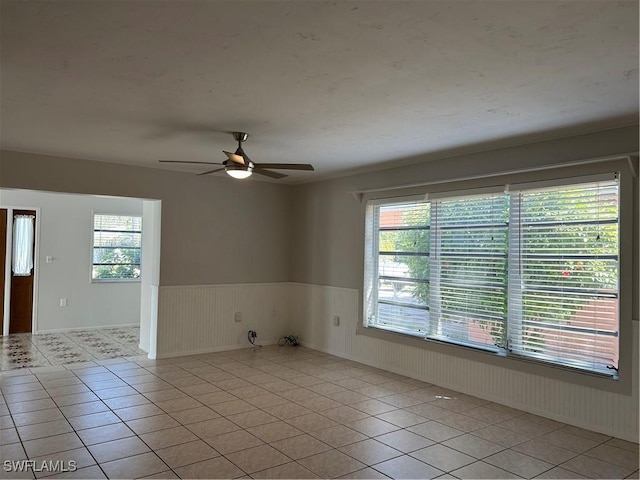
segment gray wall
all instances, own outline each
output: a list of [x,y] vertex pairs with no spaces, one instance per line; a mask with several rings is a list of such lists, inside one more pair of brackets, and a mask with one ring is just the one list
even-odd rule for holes
[[290,188],[265,182],[238,182],[230,179],[166,171],[155,169],[6,151],[2,151],[0,157],[0,186],[46,191],[109,195],[162,200],[162,219],[160,285],[186,285],[265,282],[281,282],[290,280]]
[[448,158],[433,160],[427,155],[416,164],[290,187],[264,182],[238,182],[222,177],[203,177],[154,169],[5,151],[0,153],[0,187],[19,188],[48,191],[113,195],[162,200],[161,286],[292,281],[361,289],[363,278],[363,245],[364,221],[361,205],[350,195],[353,191],[495,173],[638,151],[638,125],[590,134]]
[[[362,190],[377,189],[428,182],[456,180],[476,176],[504,173],[518,170],[638,151],[638,125],[591,134],[564,138],[556,140],[429,161],[431,157],[425,156],[420,163],[399,168],[394,168],[302,185],[294,187],[294,219],[292,279],[297,282],[361,289],[363,281],[364,219],[363,209],[350,192]],[[576,174],[580,176],[580,168],[576,168]]]
[[[326,318],[310,324],[305,317],[312,317],[314,312],[303,313],[301,322],[306,322],[304,341],[338,355],[376,365],[383,349],[391,358],[407,356],[413,347],[430,351],[426,355],[441,353],[449,359],[470,359],[474,364],[479,362],[559,380],[564,384],[576,383],[585,386],[609,389],[628,395],[633,390],[632,379],[637,378],[637,369],[632,364],[632,357],[639,347],[637,337],[639,284],[638,227],[639,219],[638,176],[632,177],[628,162],[577,164],[586,160],[633,153],[631,164],[638,170],[638,126],[628,127],[527,145],[433,160],[426,156],[421,163],[312,183],[294,187],[294,215],[292,280],[301,284],[339,287],[357,290],[360,300],[353,330],[344,332],[343,342],[348,346],[337,346],[340,342],[324,344],[322,340],[330,337],[331,328]],[[547,367],[514,361],[447,346],[403,339],[399,341],[397,335],[362,328],[362,287],[363,283],[365,203],[355,200],[353,193],[371,189],[363,196],[390,197],[428,191],[432,192],[493,186],[503,186],[508,183],[536,181],[550,176],[560,178],[603,172],[609,168],[618,168],[623,172],[624,198],[620,211],[625,231],[621,238],[621,253],[624,259],[621,268],[621,298],[632,300],[621,304],[621,332],[620,349],[621,381],[618,385],[599,381],[590,383],[591,379],[568,372],[556,372]],[[419,368],[402,365],[402,371],[418,375]],[[363,340],[365,336],[384,342],[377,344]],[[430,187],[407,187],[431,182]],[[376,353],[366,353],[373,348]]]

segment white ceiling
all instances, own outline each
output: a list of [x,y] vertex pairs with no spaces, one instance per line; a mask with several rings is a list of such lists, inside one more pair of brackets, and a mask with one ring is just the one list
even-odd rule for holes
[[172,169],[197,173],[207,166],[159,165],[159,159],[223,162],[222,150],[236,148],[229,131],[247,131],[250,135],[244,150],[257,162],[309,162],[317,172],[293,172],[283,183],[305,182],[364,168],[376,168],[395,160],[411,161],[421,155],[461,148],[480,149],[637,123],[638,115],[638,1],[370,1],[24,1],[1,1],[1,145],[4,149]]

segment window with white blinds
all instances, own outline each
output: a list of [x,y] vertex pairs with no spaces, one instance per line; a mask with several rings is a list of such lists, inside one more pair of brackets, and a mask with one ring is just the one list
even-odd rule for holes
[[94,214],[93,223],[92,281],[124,281],[139,280],[141,268],[142,234],[142,216]]
[[517,228],[513,240],[519,248],[511,248],[510,273],[509,349],[511,353],[602,373],[606,373],[618,367],[618,278],[619,246],[618,185],[616,181],[597,182],[511,193],[511,221]]
[[369,314],[370,325],[385,329],[417,335],[425,335],[429,330],[429,308],[428,304],[429,286],[430,203],[422,201],[377,205],[372,208],[372,215],[375,223],[373,245],[376,254],[369,256],[369,267],[374,270],[370,291],[373,295],[370,301],[371,308]]
[[619,248],[618,183],[613,179],[524,189],[518,191],[442,197],[429,200],[392,201],[376,200],[368,204],[365,269],[365,317],[367,326],[493,351],[502,355],[522,357],[616,377],[618,364],[618,306]]
[[434,319],[438,319],[430,333],[432,337],[453,342],[493,347],[504,343],[507,290],[507,254],[508,196],[503,193],[489,195],[473,196],[436,200],[432,203],[434,219],[432,229],[432,293],[430,300],[431,311]]

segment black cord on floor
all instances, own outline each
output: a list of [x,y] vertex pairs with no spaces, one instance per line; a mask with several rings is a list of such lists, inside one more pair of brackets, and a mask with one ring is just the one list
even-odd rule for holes
[[251,330],[249,330],[247,336],[248,339],[251,344],[255,347],[262,347],[262,345],[256,344],[255,345],[255,340],[257,336],[257,334],[255,331]]
[[278,341],[278,345],[280,346],[289,345],[296,346],[300,345],[299,344],[297,339],[298,338],[292,335],[288,335],[290,336],[285,336],[281,337]]

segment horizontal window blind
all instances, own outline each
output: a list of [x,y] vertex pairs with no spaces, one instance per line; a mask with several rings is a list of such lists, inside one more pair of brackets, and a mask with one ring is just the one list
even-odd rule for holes
[[511,220],[515,227],[510,250],[510,277],[509,346],[512,353],[602,373],[611,373],[618,365],[618,185],[614,180],[543,189],[513,192],[511,196]]
[[429,291],[429,255],[430,203],[423,201],[376,206],[375,211],[377,227],[377,303],[371,323],[379,327],[417,335],[424,335],[428,331],[429,313],[427,302]]
[[93,239],[92,280],[134,279],[140,276],[142,242],[142,217],[135,216],[94,214]]
[[377,200],[368,204],[365,246],[365,313],[367,326],[453,343],[617,377],[619,338],[619,187],[613,175],[533,183],[508,192],[494,188],[490,190],[432,195],[429,199]]
[[503,345],[505,331],[507,279],[507,259],[508,195],[496,194],[437,200],[432,203],[432,283],[430,303],[432,317],[439,320],[432,323],[431,337],[440,339],[479,346]]

